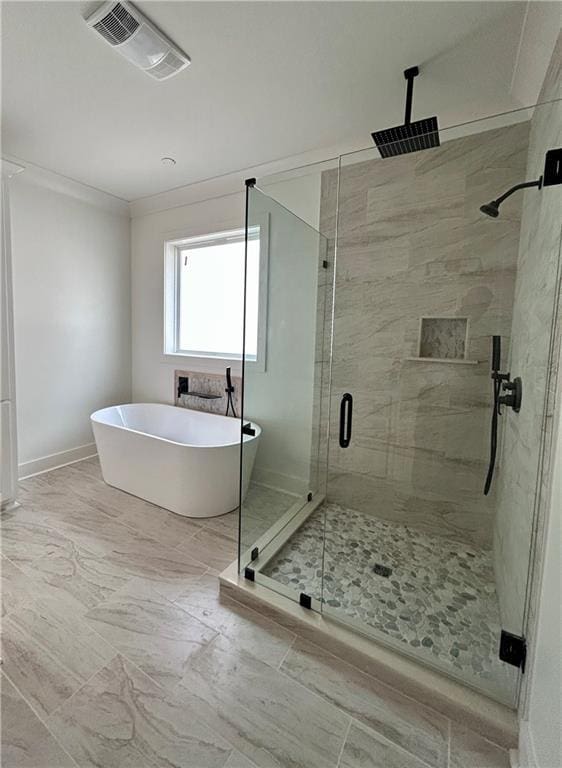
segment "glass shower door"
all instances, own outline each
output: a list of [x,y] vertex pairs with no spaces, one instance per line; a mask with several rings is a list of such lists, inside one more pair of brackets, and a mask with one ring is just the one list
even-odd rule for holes
[[[325,395],[328,379],[329,333],[325,335],[326,297],[330,295],[333,266],[328,264],[327,241],[314,227],[253,186],[247,185],[246,335],[244,362],[242,481],[243,497],[240,509],[240,570],[249,577],[300,601],[301,593],[320,597],[323,522],[316,512],[326,492],[327,402]],[[315,570],[297,575],[284,566],[283,549],[285,543],[307,518],[315,521],[311,533],[302,544],[309,554],[305,561],[318,564]]]

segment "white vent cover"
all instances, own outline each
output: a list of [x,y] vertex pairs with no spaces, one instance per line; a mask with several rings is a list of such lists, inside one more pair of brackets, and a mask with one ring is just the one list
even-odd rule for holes
[[118,2],[113,0],[104,4],[85,21],[117,51],[136,66],[155,79],[162,80],[169,78],[189,65],[190,58],[161,33],[153,24],[130,3],[125,0]]

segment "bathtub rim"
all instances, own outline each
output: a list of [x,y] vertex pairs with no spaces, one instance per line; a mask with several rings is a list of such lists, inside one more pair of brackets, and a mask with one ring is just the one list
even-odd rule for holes
[[[211,417],[221,419],[234,419],[234,417],[186,408],[164,403],[138,402],[140,403],[123,403],[104,407],[93,412],[90,416],[90,423],[102,426],[116,429],[147,437],[172,445],[184,448],[190,448],[200,450],[226,448],[236,446],[240,446],[240,434],[234,442],[226,442],[209,445],[200,445],[191,443],[175,441],[155,434],[124,426],[107,422],[100,419],[100,415],[110,410],[130,406],[146,406],[178,410],[184,412],[189,412],[202,414],[206,417]],[[260,437],[262,430],[260,426],[253,421],[247,421],[256,432],[255,435],[244,435],[244,443],[250,442],[256,440]],[[241,425],[242,421],[237,416],[235,420]]]

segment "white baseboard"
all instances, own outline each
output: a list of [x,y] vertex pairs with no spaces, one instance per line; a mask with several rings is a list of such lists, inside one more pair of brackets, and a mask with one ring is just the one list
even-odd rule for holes
[[91,443],[72,449],[56,453],[37,459],[22,463],[18,465],[18,478],[20,480],[70,464],[96,455],[97,452],[95,443]]

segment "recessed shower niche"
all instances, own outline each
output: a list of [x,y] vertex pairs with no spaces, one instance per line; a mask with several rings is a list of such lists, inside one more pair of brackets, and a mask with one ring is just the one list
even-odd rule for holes
[[418,352],[420,358],[444,360],[464,360],[466,354],[468,326],[468,317],[422,317],[420,323],[419,345]]

